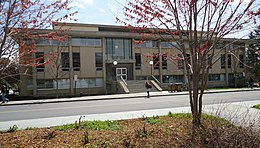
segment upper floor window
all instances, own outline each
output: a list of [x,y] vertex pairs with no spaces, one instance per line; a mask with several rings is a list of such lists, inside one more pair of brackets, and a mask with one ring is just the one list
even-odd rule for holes
[[72,53],[73,57],[73,70],[76,71],[80,71],[80,53]]
[[228,54],[228,68],[231,68],[232,61],[231,56],[231,54]]
[[[62,69],[64,71],[69,71],[70,65],[69,58],[70,60],[69,53],[67,52],[63,52],[65,53],[61,53],[61,57]],[[73,70],[76,71],[80,71],[80,53],[72,53],[73,57],[72,56],[73,60],[72,58],[73,64]]]
[[162,55],[162,69],[167,69],[167,54],[165,53],[163,54]]
[[103,68],[103,60],[102,53],[95,53],[95,57],[96,63],[95,61],[96,65],[96,70],[99,71],[97,70],[102,70]]
[[180,47],[178,43],[176,42],[161,42],[161,47],[164,48],[179,48]]
[[70,66],[69,57],[69,53],[61,53],[61,57],[62,69],[64,71],[69,71]]
[[178,54],[178,64],[177,62],[178,69],[184,69],[184,62],[182,54]]
[[226,68],[226,58],[225,54],[221,54],[221,60],[220,58],[221,62],[220,60],[221,64],[221,68],[223,68],[221,69]]
[[147,48],[157,48],[158,46],[158,42],[156,41],[140,41],[140,43],[136,43],[135,45],[136,47]]
[[36,64],[37,66],[36,65],[37,72],[41,72],[44,71],[45,66],[44,63],[44,52],[39,52],[35,54],[36,60]]
[[131,39],[127,39],[113,38],[107,38],[106,41],[106,53],[107,57],[109,60],[114,59],[114,60],[123,59],[131,59],[132,57],[132,44]]
[[239,57],[239,66],[240,68],[244,68],[244,55],[240,54]]
[[208,67],[211,68],[212,68],[212,62],[213,58],[211,54],[208,54],[208,60],[207,58],[208,62]]
[[71,42],[72,46],[96,46],[101,47],[101,39],[99,38],[72,38]]
[[52,46],[50,45],[57,46],[68,46],[69,45],[69,41],[67,40],[61,41],[57,40],[43,39],[39,39],[36,41],[37,45],[45,45],[45,46],[47,45]]
[[154,69],[159,69],[159,61],[160,63],[159,58],[159,53],[155,53],[153,56],[153,65]]
[[141,53],[135,53],[135,58],[136,62],[135,65],[135,69],[139,70],[140,68],[141,70]]
[[221,49],[224,48],[224,44],[222,43],[216,43],[214,47],[217,49]]

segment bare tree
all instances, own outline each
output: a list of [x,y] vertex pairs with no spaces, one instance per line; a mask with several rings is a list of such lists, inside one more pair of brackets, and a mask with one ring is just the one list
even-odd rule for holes
[[[234,1],[230,0],[129,0],[127,5],[124,8],[124,18],[117,18],[118,22],[130,28],[135,32],[142,34],[143,39],[165,40],[170,43],[174,41],[178,43],[178,46],[173,45],[177,51],[181,52],[184,60],[185,75],[187,79],[187,83],[189,90],[190,105],[193,118],[193,123],[194,127],[198,127],[201,125],[202,103],[202,99],[204,91],[207,85],[209,69],[212,66],[208,60],[213,58],[216,52],[215,47],[218,42],[227,35],[238,32],[247,28],[249,24],[254,23],[256,16],[260,14],[259,5],[256,0],[247,1],[243,0]],[[184,47],[186,43],[189,47]]]

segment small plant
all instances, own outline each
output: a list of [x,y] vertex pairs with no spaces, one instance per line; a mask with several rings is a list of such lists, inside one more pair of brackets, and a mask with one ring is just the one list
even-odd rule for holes
[[43,130],[43,133],[42,138],[49,140],[55,137],[57,134],[54,130],[46,129],[48,130]]
[[150,131],[146,128],[146,123],[144,123],[142,128],[140,129],[135,130],[136,134],[136,137],[139,138],[147,138],[153,131],[154,130]]
[[90,141],[91,137],[90,139],[88,128],[84,133],[83,137],[83,141],[84,145],[85,145],[89,143],[90,143]]
[[260,109],[260,104],[257,104],[253,106],[253,108]]
[[79,129],[81,127],[81,123],[83,119],[82,118],[86,117],[84,116],[80,116],[79,120],[77,121],[76,119],[75,124],[75,129]]
[[9,128],[6,132],[9,133],[10,132],[14,132],[18,130],[18,126],[16,125],[14,125],[10,127]]
[[147,118],[146,121],[147,123],[152,124],[160,124],[164,122],[158,118],[160,117],[158,116],[152,116],[154,117]]

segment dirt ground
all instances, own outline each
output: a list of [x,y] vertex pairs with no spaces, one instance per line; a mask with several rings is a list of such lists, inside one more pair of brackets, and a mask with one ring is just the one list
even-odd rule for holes
[[63,148],[96,147],[102,148],[104,147],[121,148],[134,147],[138,148],[149,147],[162,148],[187,147],[201,147],[201,140],[197,139],[192,143],[191,138],[191,120],[187,118],[174,118],[166,116],[157,118],[156,123],[148,123],[145,118],[126,120],[118,121],[121,128],[118,130],[103,130],[71,129],[63,131],[54,130],[54,128],[45,128],[26,130],[19,130],[12,132],[4,132],[0,133],[0,148]]

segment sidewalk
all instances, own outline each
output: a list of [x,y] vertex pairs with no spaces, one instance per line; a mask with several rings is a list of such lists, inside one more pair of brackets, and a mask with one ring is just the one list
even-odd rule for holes
[[[142,92],[144,93],[137,93],[123,94],[105,95],[87,96],[78,97],[70,98],[66,98],[50,99],[46,99],[28,100],[14,101],[10,101],[7,103],[1,103],[0,106],[18,105],[33,104],[51,103],[66,102],[83,101],[102,100],[117,99],[121,99],[134,98],[143,97],[147,95],[146,92]],[[222,93],[226,92],[226,93],[230,92],[247,91],[260,91],[260,88],[248,89],[250,88],[237,88],[233,89],[221,89],[211,90],[207,90],[204,92],[205,94],[210,93]],[[151,97],[165,96],[178,95],[188,95],[189,92],[188,91],[178,92],[174,92],[163,91],[159,92],[151,92]]]

